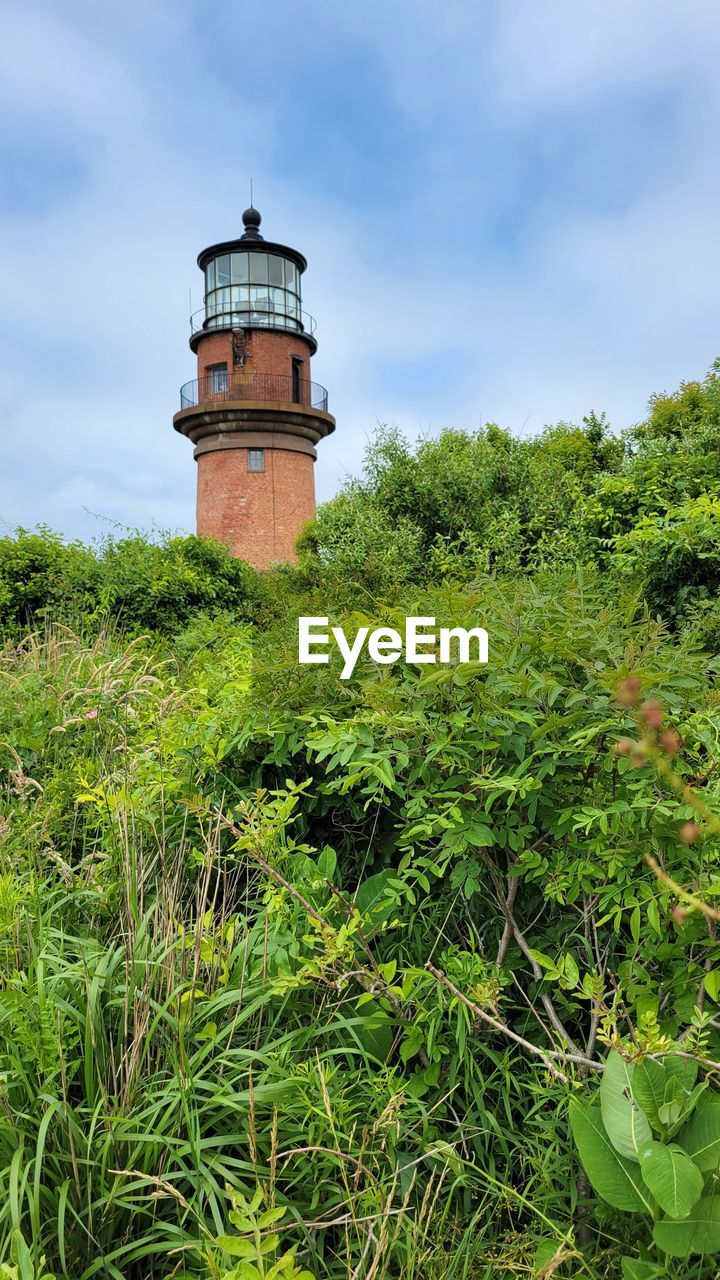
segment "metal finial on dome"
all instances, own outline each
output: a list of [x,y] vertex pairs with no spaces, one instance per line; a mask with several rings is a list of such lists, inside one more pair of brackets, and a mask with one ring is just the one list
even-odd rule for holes
[[241,239],[246,240],[262,240],[263,238],[259,231],[259,227],[261,223],[261,216],[258,210],[251,206],[242,213],[242,219],[245,229],[244,233]]

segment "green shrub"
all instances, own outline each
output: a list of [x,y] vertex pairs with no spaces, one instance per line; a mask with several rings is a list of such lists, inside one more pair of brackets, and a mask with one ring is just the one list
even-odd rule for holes
[[197,613],[233,612],[240,616],[251,616],[262,594],[256,574],[219,544],[195,537],[164,537],[156,542],[140,534],[116,540],[108,539],[91,548],[65,541],[48,531],[32,533],[19,529],[14,536],[0,539],[0,626],[12,629],[33,625],[45,618],[67,621],[72,626],[95,630],[110,620],[129,633],[153,631],[172,636]]

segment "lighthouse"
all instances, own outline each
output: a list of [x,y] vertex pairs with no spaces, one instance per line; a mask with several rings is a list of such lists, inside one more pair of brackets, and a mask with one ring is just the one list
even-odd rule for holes
[[314,468],[317,443],[335,429],[326,390],[311,380],[311,359],[317,348],[314,320],[303,310],[301,282],[308,262],[297,250],[265,240],[260,232],[261,216],[252,206],[242,214],[244,232],[238,239],[215,244],[201,251],[196,262],[204,275],[204,306],[191,317],[190,346],[197,359],[197,377],[180,388],[181,408],[172,421],[176,430],[192,440],[197,468],[197,534],[218,539],[236,555],[260,569],[295,560],[295,543],[302,528],[315,514]]

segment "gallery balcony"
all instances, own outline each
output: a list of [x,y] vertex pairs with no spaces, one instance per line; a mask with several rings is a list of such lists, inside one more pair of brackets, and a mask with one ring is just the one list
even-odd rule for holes
[[196,447],[196,457],[209,449],[248,447],[288,448],[310,453],[314,458],[314,447],[319,440],[334,431],[335,421],[328,411],[328,392],[320,384],[291,375],[232,372],[228,370],[216,370],[208,376],[185,383],[180,392],[181,407],[173,420],[175,429],[192,440]]
[[254,402],[304,406],[324,413],[328,413],[328,392],[323,386],[309,380],[287,375],[254,373],[248,374],[232,374],[223,370],[199,379],[188,381],[180,389],[181,411],[201,405],[219,405],[227,402],[250,401]]

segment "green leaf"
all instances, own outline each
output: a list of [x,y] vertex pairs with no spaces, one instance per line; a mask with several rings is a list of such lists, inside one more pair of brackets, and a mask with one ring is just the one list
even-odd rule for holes
[[676,1054],[666,1055],[663,1061],[663,1066],[667,1075],[679,1078],[680,1082],[685,1090],[689,1092],[694,1085],[698,1072],[698,1063],[693,1059],[683,1058]]
[[675,1136],[695,1110],[700,1098],[709,1087],[709,1080],[704,1080],[698,1084],[689,1095],[684,1091],[681,1101],[679,1114],[678,1114],[665,1135],[666,1139]]
[[34,1280],[35,1274],[31,1253],[20,1230],[16,1229],[12,1236],[11,1251],[12,1259],[18,1266],[18,1280]]
[[237,1236],[226,1236],[217,1236],[216,1243],[221,1250],[233,1257],[244,1259],[252,1258],[256,1256],[256,1250],[254,1241]]
[[534,1259],[534,1272],[542,1271],[550,1261],[554,1258],[558,1251],[558,1243],[553,1239],[543,1239],[538,1242],[535,1250]]
[[688,1217],[679,1220],[670,1218],[662,1220],[655,1225],[653,1235],[656,1245],[666,1253],[674,1257],[686,1257],[691,1254],[715,1253],[720,1251],[720,1198],[713,1195],[705,1195],[697,1204]]
[[530,955],[537,965],[548,972],[551,976],[555,977],[559,976],[555,961],[550,957],[544,953],[535,949],[530,949]]
[[682,1147],[693,1160],[701,1171],[705,1172],[717,1169],[720,1165],[720,1094],[706,1094],[701,1099],[693,1115],[677,1136],[678,1141]]
[[654,1202],[643,1181],[638,1167],[618,1154],[611,1142],[603,1125],[600,1107],[586,1106],[572,1099],[569,1108],[571,1129],[581,1160],[592,1186],[599,1195],[615,1208],[628,1212],[654,1212]]
[[259,1246],[259,1252],[262,1256],[276,1251],[280,1244],[280,1236],[277,1234],[271,1234],[263,1239]]
[[533,1265],[533,1275],[537,1277],[544,1277],[554,1275],[561,1261],[569,1256],[568,1251],[563,1243],[551,1238],[543,1238],[537,1244],[535,1251]]
[[705,990],[710,998],[716,1003],[720,1002],[720,970],[712,970],[705,974],[703,982]]
[[563,972],[566,983],[571,989],[577,986],[579,979],[579,971],[578,966],[572,953],[567,952],[564,957]]
[[633,1067],[612,1049],[607,1058],[600,1088],[600,1101],[603,1125],[613,1145],[621,1155],[631,1160],[638,1161],[641,1152],[649,1148],[653,1140],[650,1125],[647,1118],[636,1102],[632,1091]]
[[664,1212],[674,1218],[685,1218],[703,1193],[703,1177],[697,1166],[686,1153],[676,1146],[668,1146],[654,1141],[647,1152],[643,1152],[640,1162],[640,1170],[645,1183]]
[[653,1280],[666,1274],[664,1269],[653,1263],[640,1259],[634,1259],[623,1255],[621,1262],[623,1280]]
[[658,1111],[659,1120],[665,1126],[672,1126],[681,1115],[687,1096],[678,1077],[673,1075],[666,1082],[663,1103]]
[[392,914],[393,906],[385,901],[390,881],[393,877],[393,871],[387,869],[370,876],[358,886],[354,896],[354,903],[360,913],[367,914],[374,925],[381,922]]
[[638,1103],[655,1127],[660,1127],[658,1115],[659,1108],[663,1104],[665,1087],[667,1077],[664,1067],[661,1063],[650,1058],[646,1058],[635,1064],[632,1079],[633,1095]]
[[258,1219],[257,1224],[258,1228],[262,1230],[278,1221],[284,1216],[287,1211],[287,1205],[266,1210]]

